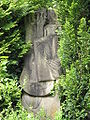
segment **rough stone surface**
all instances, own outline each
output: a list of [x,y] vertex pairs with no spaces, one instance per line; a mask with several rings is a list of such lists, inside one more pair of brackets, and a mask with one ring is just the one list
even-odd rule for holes
[[[60,62],[57,56],[57,51],[58,43],[57,45],[58,39],[58,38],[55,32],[55,31],[57,27],[56,20],[56,16],[53,10],[47,11],[44,9],[41,11],[37,11],[33,17],[32,16],[32,19],[30,15],[26,16],[25,21],[26,28],[25,26],[26,34],[26,41],[32,40],[32,47],[30,51],[25,58],[25,66],[23,70],[20,78],[20,82],[23,87],[23,88],[28,94],[36,96],[44,96],[49,94],[53,87],[53,81],[57,79],[59,77],[60,73]],[[51,83],[47,83],[50,81],[51,81]]]
[[41,108],[45,108],[44,109],[47,114],[47,116],[49,116],[53,119],[57,111],[58,113],[60,106],[60,102],[58,97],[56,94],[53,98],[53,96],[41,97],[37,97],[29,96],[28,94],[24,93],[22,97],[22,103],[24,107],[29,111],[27,112],[31,112],[31,111],[35,113],[35,114],[39,111],[40,111]]
[[26,42],[28,41],[32,41],[32,46],[25,58],[25,63],[20,79],[20,83],[24,91],[25,91],[23,95],[22,96],[22,103],[25,108],[29,111],[31,110],[30,107],[31,106],[32,106],[32,110],[35,114],[36,113],[43,107],[45,110],[46,114],[52,117],[53,117],[56,111],[58,111],[60,105],[59,100],[57,96],[51,97],[50,94],[51,91],[54,87],[54,80],[55,82],[58,78],[61,72],[60,66],[60,62],[57,56],[58,40],[58,38],[55,31],[56,31],[57,27],[56,16],[55,12],[52,10],[48,10],[48,11],[45,9],[36,11],[33,16],[29,15],[26,16],[25,19]]
[[22,81],[21,82],[22,87],[23,87],[25,92],[31,95],[36,96],[44,96],[49,95],[54,86],[54,81],[42,82],[37,82],[33,81],[35,82],[30,82],[29,77],[29,76],[26,70],[28,70],[24,68],[21,76]]

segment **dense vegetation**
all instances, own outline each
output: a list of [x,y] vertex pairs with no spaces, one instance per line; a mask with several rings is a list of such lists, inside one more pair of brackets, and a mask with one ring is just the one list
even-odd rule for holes
[[60,89],[60,98],[62,109],[62,114],[63,112],[62,119],[63,120],[84,120],[85,118],[87,119],[86,115],[87,117],[88,112],[90,109],[90,77],[89,73],[90,57],[89,53],[90,51],[90,19],[89,21],[90,13],[89,9],[90,5],[89,0],[85,1],[87,0],[58,0],[57,6],[58,6],[57,12],[59,17],[59,21],[62,27],[62,31],[59,31],[58,34],[60,35],[60,39],[59,44],[60,46],[58,50],[58,54],[60,58],[62,66],[63,67],[65,72],[64,73],[61,77],[60,75],[60,83],[59,81]]
[[[90,29],[89,25],[90,23],[89,16],[90,18],[90,13],[89,9],[90,5],[89,0],[0,0],[0,118],[2,118],[2,120],[12,120],[14,117],[14,120],[19,120],[17,119],[24,120],[35,120],[39,120],[40,116],[44,115],[43,111],[35,118],[34,118],[32,113],[28,115],[27,111],[25,111],[21,105],[21,100],[20,102],[21,94],[21,89],[18,81],[20,76],[23,65],[23,60],[24,56],[30,48],[31,44],[32,43],[25,43],[24,40],[25,35],[24,34],[24,28],[23,19],[27,14],[31,14],[32,15],[37,9],[41,9],[42,7],[46,7],[47,9],[52,6],[55,10],[58,16],[59,25],[60,25],[62,30],[57,30],[57,34],[59,35],[59,43],[58,56],[60,57],[62,68],[63,66],[63,73],[60,77],[59,83],[55,85],[60,97],[61,104],[60,113],[55,119],[57,120],[61,119],[62,120],[82,120],[86,119],[87,120],[87,116],[90,110],[90,88],[89,90],[90,84],[89,82],[90,78],[89,71],[90,57],[89,53],[90,49],[89,44],[90,46]],[[48,117],[47,120],[49,120]]]

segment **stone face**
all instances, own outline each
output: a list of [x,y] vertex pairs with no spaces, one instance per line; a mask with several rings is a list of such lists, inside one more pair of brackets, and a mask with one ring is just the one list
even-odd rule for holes
[[[60,73],[60,62],[57,56],[57,51],[58,43],[57,45],[58,39],[58,38],[55,32],[55,31],[57,27],[56,20],[56,16],[53,10],[49,11],[46,11],[44,8],[42,11],[38,11],[36,12],[34,17],[32,18],[31,19],[30,15],[26,16],[25,21],[26,28],[25,26],[26,32],[26,41],[31,40],[32,40],[32,47],[30,51],[27,55],[25,59],[25,65],[22,73],[20,78],[20,82],[23,87],[23,88],[28,94],[36,96],[43,96],[48,95],[53,88],[53,81],[57,79],[59,77]],[[51,81],[51,83],[49,82],[47,81]]]
[[54,81],[56,81],[60,75],[61,71],[60,66],[60,61],[57,56],[58,42],[58,38],[56,34],[57,24],[56,19],[56,15],[54,11],[52,10],[48,10],[45,9],[36,11],[33,16],[29,15],[28,14],[25,18],[25,23],[26,39],[25,37],[26,42],[28,41],[32,41],[32,46],[30,50],[26,56],[25,57],[25,63],[20,79],[20,83],[24,91],[24,93],[22,96],[22,103],[25,108],[29,111],[31,111],[30,105],[31,107],[32,105],[32,110],[35,114],[36,113],[43,107],[44,108],[46,113],[50,116],[53,117],[55,113],[59,108],[60,104],[57,95],[53,97],[49,96],[51,91],[54,87]]

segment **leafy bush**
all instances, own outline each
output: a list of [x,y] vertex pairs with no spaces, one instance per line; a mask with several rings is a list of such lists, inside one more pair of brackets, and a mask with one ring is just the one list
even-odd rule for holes
[[34,11],[35,11],[39,8],[45,7],[48,8],[48,7],[53,5],[56,10],[62,31],[58,31],[58,34],[60,37],[58,53],[59,58],[60,56],[61,64],[65,72],[64,73],[60,78],[59,82],[56,86],[60,95],[61,107],[60,115],[59,113],[55,118],[57,120],[59,119],[64,120],[82,120],[87,119],[87,116],[90,109],[90,83],[89,79],[90,79],[89,71],[90,57],[89,53],[90,47],[89,48],[90,42],[89,44],[90,38],[90,29],[89,25],[90,23],[89,16],[90,18],[89,4],[89,0],[51,0],[53,1],[47,0],[0,0],[0,118],[2,118],[2,120],[12,120],[14,117],[14,120],[19,120],[17,119],[24,120],[35,120],[39,120],[41,116],[45,115],[43,111],[40,112],[35,118],[32,113],[28,114],[26,110],[25,111],[21,105],[20,97],[21,95],[21,89],[19,83],[18,83],[21,70],[23,66],[23,58],[26,53],[27,53],[31,46],[31,43],[25,43],[24,38],[25,40],[25,32],[23,28],[24,28],[23,19],[27,14],[29,14],[33,15]]
[[61,100],[62,111],[63,115],[62,116],[62,120],[83,120],[87,119],[88,113],[90,109],[90,97],[89,99],[90,93],[90,78],[89,71],[90,57],[89,53],[90,47],[89,48],[90,42],[90,36],[89,17],[90,17],[89,12],[89,1],[82,0],[59,0],[57,4],[57,13],[59,17],[59,21],[62,27],[62,31],[58,31],[58,35],[60,36],[59,46],[58,53],[59,58],[60,56],[61,64],[65,72],[60,76],[59,85],[56,86],[58,90],[58,86],[59,86],[60,102]]

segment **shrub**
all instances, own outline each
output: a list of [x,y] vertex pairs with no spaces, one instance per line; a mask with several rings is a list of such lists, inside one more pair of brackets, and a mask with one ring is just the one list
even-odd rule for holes
[[90,109],[90,97],[89,99],[90,91],[90,83],[89,78],[90,80],[89,69],[90,57],[89,52],[90,48],[89,46],[90,36],[89,17],[89,1],[87,0],[88,1],[82,0],[84,1],[78,0],[61,0],[57,4],[57,13],[59,17],[59,21],[62,28],[62,31],[58,31],[58,35],[60,36],[59,44],[58,55],[61,61],[61,64],[65,72],[60,76],[59,85],[57,85],[56,84],[57,90],[59,86],[59,92],[63,115],[62,116],[62,120],[83,120],[87,119],[88,113]]

